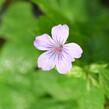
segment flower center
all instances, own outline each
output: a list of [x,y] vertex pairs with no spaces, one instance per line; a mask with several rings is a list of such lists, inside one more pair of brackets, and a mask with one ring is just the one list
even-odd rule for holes
[[54,49],[55,53],[59,54],[60,53],[62,52],[63,46],[61,45],[57,45],[59,46],[55,46]]

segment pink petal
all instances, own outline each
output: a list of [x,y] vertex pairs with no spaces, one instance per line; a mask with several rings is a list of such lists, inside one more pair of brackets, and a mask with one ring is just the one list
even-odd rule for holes
[[56,25],[58,26],[54,26],[52,29],[52,36],[55,42],[59,42],[60,44],[64,44],[66,41],[68,37],[69,33],[69,27],[66,25]]
[[48,52],[50,51],[46,52],[40,55],[38,59],[38,67],[42,69],[43,70],[50,70],[54,68],[55,64],[52,58],[50,53]]
[[59,55],[56,62],[56,67],[59,73],[64,74],[68,73],[71,69],[72,68],[72,64],[71,61],[72,61],[70,56],[64,52],[61,52],[63,53]]
[[42,50],[48,50],[52,47],[53,43],[53,41],[49,35],[47,34],[43,34],[43,35],[36,37],[35,42],[34,40],[34,45],[37,49]]
[[83,52],[82,48],[77,44],[75,43],[68,43],[70,44],[66,44],[65,43],[64,48],[68,54],[72,57],[72,59],[76,58],[80,58]]

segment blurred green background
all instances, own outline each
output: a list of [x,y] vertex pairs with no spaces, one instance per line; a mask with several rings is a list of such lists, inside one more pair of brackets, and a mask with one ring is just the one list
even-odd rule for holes
[[[109,109],[109,0],[0,0],[0,109]],[[68,42],[75,42],[81,45],[84,52],[82,58],[73,63],[73,68],[68,75],[61,75],[54,69],[48,72],[45,72],[37,68],[37,58],[42,53],[34,48],[33,43],[36,36],[45,33],[51,34],[51,27],[59,24],[67,24],[70,29],[70,34]]]

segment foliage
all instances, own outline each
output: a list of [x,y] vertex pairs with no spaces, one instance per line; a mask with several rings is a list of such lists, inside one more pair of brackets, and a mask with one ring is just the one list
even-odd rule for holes
[[[0,44],[0,109],[62,109],[108,109],[109,107],[106,103],[108,103],[109,97],[109,66],[108,68],[109,61],[108,50],[109,36],[109,23],[108,19],[109,15],[109,10],[102,5],[99,0],[94,0],[90,1],[86,0],[31,0],[31,2],[19,0],[21,1],[14,0],[4,13],[0,27],[0,38],[7,40],[2,47]],[[45,72],[37,68],[37,64],[36,60],[40,54],[40,52],[34,48],[33,43],[35,36],[40,34],[47,33],[51,34],[50,29],[57,24],[68,24],[70,28],[70,35],[68,41],[72,42],[73,41],[79,43],[82,47],[84,51],[83,57],[79,60],[76,61],[73,65],[73,69],[66,75],[61,75],[54,69],[48,72]],[[38,17],[34,16],[31,3],[37,4],[45,15]],[[0,0],[0,6],[2,5]]]
[[0,7],[4,2],[4,0],[0,0]]

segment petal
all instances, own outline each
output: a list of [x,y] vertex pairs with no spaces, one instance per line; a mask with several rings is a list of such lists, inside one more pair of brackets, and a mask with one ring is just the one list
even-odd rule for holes
[[64,48],[68,54],[72,57],[72,59],[76,58],[80,58],[83,52],[82,48],[77,44],[75,43],[68,43],[70,44],[66,44],[65,43]]
[[68,73],[72,67],[72,63],[70,62],[72,62],[71,58],[67,53],[63,52],[59,55],[58,56],[56,63],[56,67],[59,73],[64,74]]
[[71,69],[72,68],[72,64],[70,60],[69,62],[68,60],[64,58],[62,59],[58,61],[57,60],[56,67],[57,69],[60,74],[64,74],[68,73]]
[[62,24],[55,26],[52,28],[52,36],[55,42],[59,42],[60,44],[64,44],[66,41],[68,37],[69,33],[69,27],[66,25],[60,25]]
[[49,35],[47,34],[43,34],[43,35],[36,37],[35,42],[34,40],[34,45],[37,49],[42,50],[48,50],[52,47],[53,43],[53,41]]
[[47,52],[46,52],[40,55],[38,59],[38,67],[42,69],[43,70],[51,70],[55,65],[55,64],[51,56],[50,55],[49,51]]

